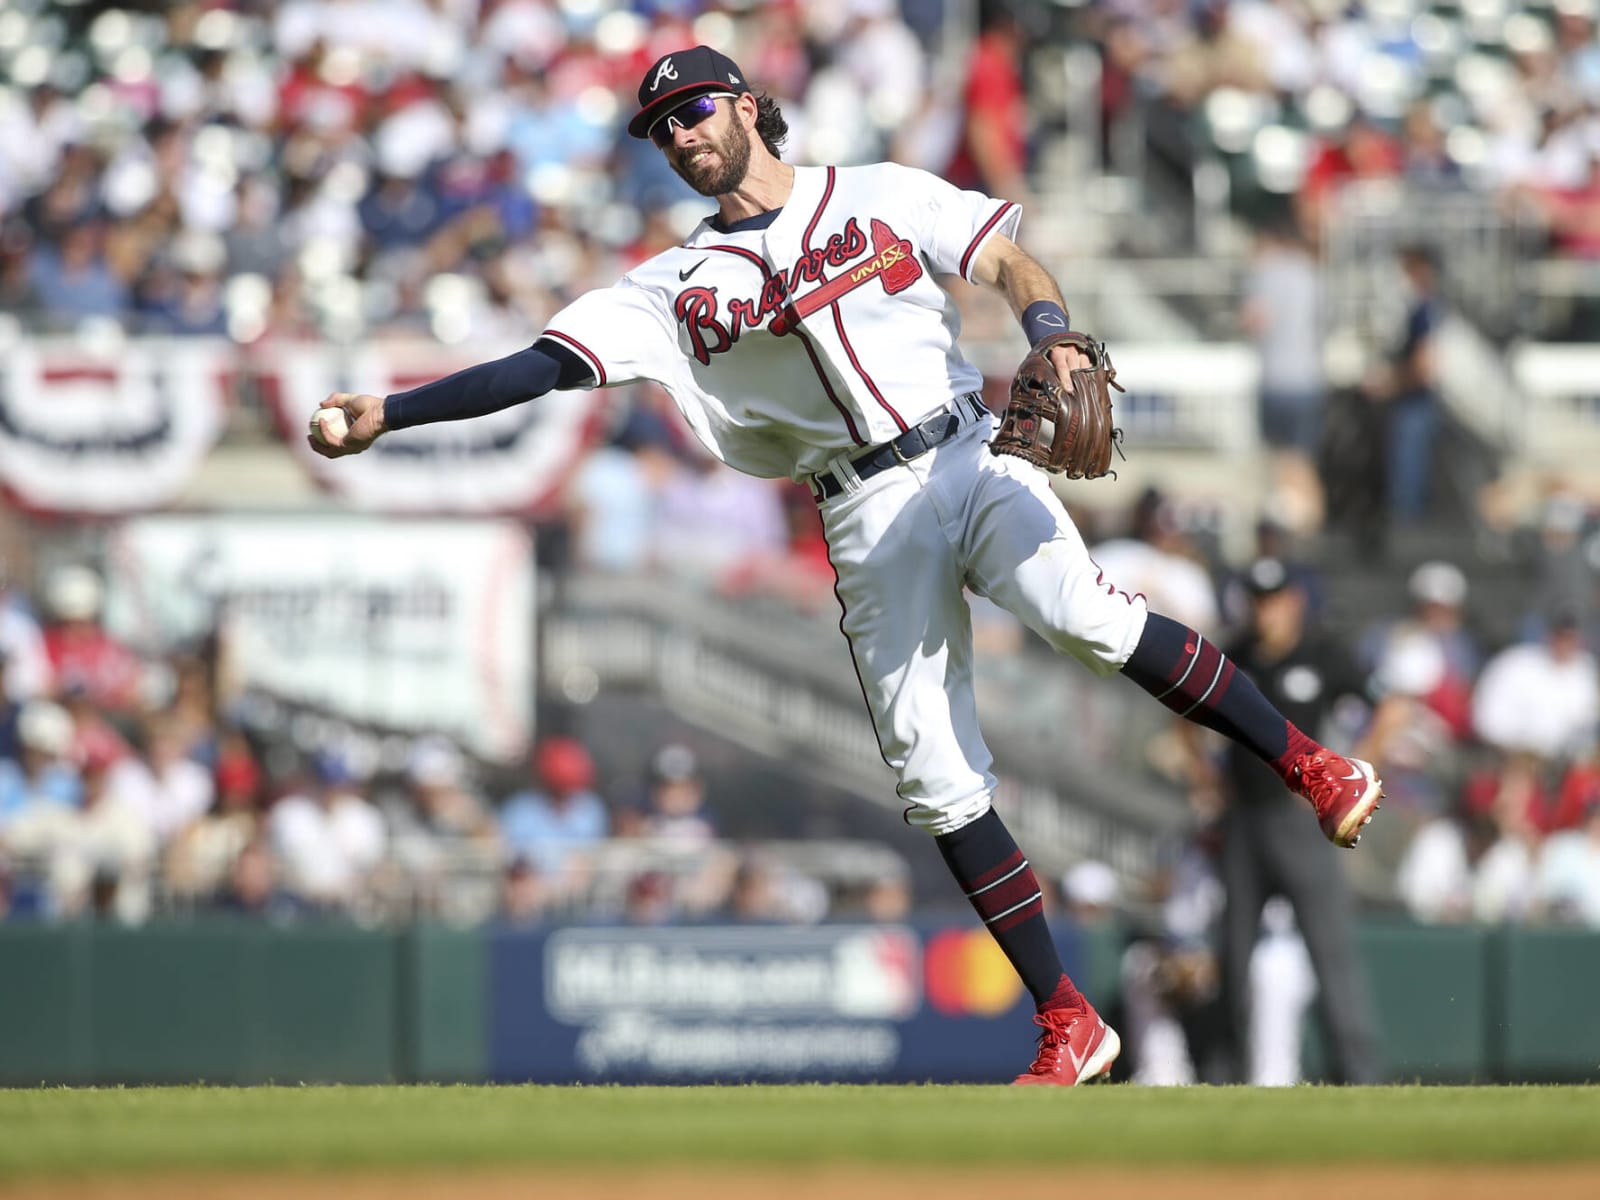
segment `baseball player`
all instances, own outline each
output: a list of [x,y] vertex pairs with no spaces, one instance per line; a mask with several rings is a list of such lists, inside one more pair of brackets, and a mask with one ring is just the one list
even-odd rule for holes
[[[1071,330],[1065,302],[1050,275],[1014,244],[1020,209],[899,164],[794,168],[780,159],[787,127],[775,102],[754,92],[733,60],[703,45],[663,55],[643,76],[629,134],[654,141],[680,176],[719,206],[686,240],[561,310],[529,349],[390,397],[335,393],[317,410],[312,448],[329,458],[359,452],[392,430],[489,413],[561,388],[609,387],[647,379],[664,386],[707,451],[739,471],[807,483],[820,509],[849,647],[884,759],[895,770],[907,821],[931,834],[952,874],[1031,992],[1042,1029],[1034,1062],[1017,1083],[1074,1085],[1107,1073],[1121,1042],[1062,970],[1033,870],[990,802],[996,783],[975,708],[970,622],[964,586],[1009,609],[1052,645],[1104,677],[1120,672],[1172,709],[1243,744],[1310,803],[1330,841],[1352,846],[1382,795],[1371,765],[1330,752],[1290,724],[1212,643],[1104,579],[1036,461],[1055,467],[1085,429],[1105,443],[1089,455],[1109,457],[1110,426],[1070,407],[1093,400],[1109,415],[1109,364],[1099,343]],[[1034,347],[999,428],[980,400],[981,375],[959,352],[957,308],[936,277],[953,274],[1004,294]],[[1035,441],[1051,454],[1022,454]]]

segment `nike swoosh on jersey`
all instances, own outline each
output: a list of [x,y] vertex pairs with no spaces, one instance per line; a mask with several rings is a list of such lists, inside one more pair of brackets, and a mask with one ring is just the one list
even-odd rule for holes
[[678,277],[681,282],[686,282],[708,259],[703,259],[687,270],[679,270]]

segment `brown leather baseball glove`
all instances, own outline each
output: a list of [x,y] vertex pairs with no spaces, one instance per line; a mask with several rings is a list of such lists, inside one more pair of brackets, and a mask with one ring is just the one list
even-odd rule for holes
[[[1111,450],[1120,443],[1121,431],[1114,426],[1110,389],[1124,390],[1115,383],[1115,371],[1103,344],[1082,333],[1069,331],[1041,339],[1022,362],[1012,382],[1009,401],[991,445],[993,453],[1015,455],[1043,469],[1075,479],[1095,479],[1110,473]],[[1071,370],[1071,392],[1067,392],[1047,355],[1051,347],[1063,344],[1075,345],[1089,360],[1090,366]]]

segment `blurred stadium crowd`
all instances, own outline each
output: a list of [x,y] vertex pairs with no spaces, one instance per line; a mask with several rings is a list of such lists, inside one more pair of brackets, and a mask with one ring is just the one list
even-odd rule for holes
[[661,51],[698,40],[727,45],[785,108],[792,161],[852,163],[888,155],[1019,200],[1051,186],[1027,175],[1028,156],[1058,116],[1027,104],[1045,50],[1086,43],[1101,59],[1100,110],[1108,137],[1134,111],[1145,132],[1136,153],[1186,176],[1198,156],[1221,154],[1234,177],[1237,209],[1258,220],[1291,215],[1315,245],[1329,198],[1350,182],[1397,180],[1432,189],[1481,191],[1535,218],[1553,252],[1590,260],[1600,253],[1600,60],[1592,0],[1468,0],[1430,5],[1411,0],[1114,0],[1093,4],[982,5],[983,36],[972,37],[973,6],[950,0],[633,0],[213,0],[173,4],[12,1],[0,17],[0,301],[34,328],[71,329],[99,319],[133,330],[257,339],[269,333],[353,338],[376,331],[424,331],[451,342],[526,333],[573,295],[603,283],[686,232],[705,208],[648,145],[621,135],[640,72]]
[[[152,663],[119,644],[99,622],[103,585],[94,570],[72,563],[50,573],[38,598],[13,585],[0,596],[0,651],[5,699],[0,723],[0,900],[13,915],[63,917],[98,912],[140,922],[152,912],[219,908],[282,917],[342,912],[373,920],[432,914],[460,920],[606,917],[649,922],[701,918],[812,921],[843,912],[902,915],[912,899],[894,854],[866,871],[856,894],[831,889],[779,851],[719,841],[694,749],[675,743],[658,748],[640,791],[599,795],[591,750],[568,736],[538,742],[520,778],[483,774],[446,740],[421,738],[391,770],[336,745],[306,755],[247,731],[243,697],[229,691],[225,657],[213,643]],[[1425,562],[1409,576],[1410,610],[1380,616],[1348,647],[1364,683],[1328,715],[1348,741],[1378,762],[1388,785],[1384,821],[1362,846],[1364,871],[1383,875],[1382,892],[1421,921],[1558,921],[1600,926],[1600,676],[1594,653],[1594,534],[1580,535],[1578,508],[1553,504],[1543,534],[1545,582],[1510,644],[1488,646],[1473,622],[1467,575],[1447,561]],[[1153,491],[1142,497],[1126,529],[1101,529],[1096,559],[1159,608],[1224,641],[1252,633],[1256,591],[1183,521],[1181,506]],[[1323,582],[1279,527],[1264,522],[1259,536],[1304,600],[1304,637],[1317,631]],[[1212,768],[1168,762],[1157,744],[1149,766],[1184,781],[1198,814],[1187,835],[1203,846],[1223,801]],[[984,607],[976,615],[987,680],[1017,656],[1045,655],[1006,614]],[[1164,898],[1165,881],[1149,896],[1117,896],[1134,905]],[[760,559],[735,556],[734,576]]]
[[105,631],[98,618],[103,587],[96,572],[74,563],[51,573],[39,624],[27,597],[8,587],[0,604],[0,914],[29,920],[99,916],[137,925],[155,913],[229,912],[283,921],[339,914],[370,922],[428,916],[466,924],[486,920],[617,919],[646,924],[689,918],[814,922],[840,904],[887,919],[903,915],[910,896],[893,863],[877,865],[860,895],[833,894],[778,853],[722,840],[706,804],[706,782],[695,751],[677,742],[658,747],[638,794],[598,796],[596,763],[585,745],[567,736],[540,740],[519,778],[497,778],[440,736],[409,740],[400,762],[382,770],[352,745],[295,754],[284,739],[259,738],[238,717],[248,700],[229,693],[214,643],[159,661],[142,660]]
[[555,308],[678,239],[705,209],[650,145],[621,136],[641,71],[664,50],[702,40],[746,46],[746,68],[784,103],[798,159],[848,162],[879,158],[890,144],[915,159],[916,126],[951,108],[925,104],[930,44],[943,28],[942,0],[897,6],[889,0],[812,4],[606,3],[601,0],[363,0],[107,5],[19,1],[0,14],[0,53],[8,85],[0,93],[0,209],[5,215],[0,287],[7,308],[42,328],[71,329],[97,318],[134,330],[187,334],[355,336],[375,331],[427,331],[449,342],[536,330]]
[[1172,157],[1193,160],[1196,146],[1214,147],[1234,161],[1236,178],[1267,194],[1289,197],[1307,235],[1317,236],[1330,196],[1349,181],[1400,180],[1436,190],[1466,188],[1495,194],[1507,205],[1527,205],[1544,219],[1555,252],[1594,258],[1600,206],[1600,57],[1593,0],[1467,0],[1425,4],[1416,0],[1115,0],[1091,10],[1105,58],[1104,87],[1108,122],[1144,96],[1162,99],[1154,138]]
[[[302,0],[113,5],[14,0],[0,11],[0,307],[30,329],[336,339],[414,332],[450,343],[524,337],[567,300],[675,241],[705,212],[649,144],[619,136],[643,66],[691,40],[726,44],[785,107],[794,161],[861,162],[887,154],[1022,199],[1050,187],[1029,169],[1029,139],[1047,119],[1025,103],[1032,51],[1074,39],[1097,48],[1106,132],[1137,107],[1155,153],[1184,170],[1204,146],[1270,203],[1240,209],[1268,221],[1239,323],[1263,353],[1263,433],[1310,462],[1322,437],[1316,255],[1328,198],[1347,182],[1389,178],[1485,194],[1536,214],[1554,252],[1585,259],[1600,254],[1600,63],[1592,2],[1133,0],[989,10],[975,39],[970,7],[947,0],[830,0],[815,3],[565,0]],[[541,741],[515,785],[488,786],[451,745],[422,740],[395,769],[370,775],[335,751],[305,756],[245,735],[217,647],[143,662],[100,626],[101,580],[72,564],[40,580],[6,579],[0,618],[5,707],[0,731],[0,906],[15,915],[105,912],[136,922],[158,909],[530,920],[579,914],[650,922],[702,917],[810,921],[844,911],[899,917],[912,899],[900,875],[841,897],[776,850],[739,848],[717,838],[694,749],[662,745],[638,795],[598,795],[591,749],[564,737]],[[1395,902],[1424,920],[1600,921],[1600,772],[1594,514],[1582,496],[1555,494],[1530,532],[1536,574],[1515,642],[1488,645],[1474,630],[1468,574],[1449,562],[1428,562],[1409,578],[1413,610],[1378,615],[1352,648],[1371,687],[1350,726],[1389,780],[1388,841],[1373,847]],[[642,395],[582,464],[540,540],[550,567],[626,573],[672,570],[695,585],[816,615],[832,612],[831,571],[806,492],[729,474],[690,450],[659,397]],[[1250,611],[1237,568],[1185,520],[1179,498],[1150,495],[1129,513],[1085,514],[1086,531],[1123,586],[1210,635],[1245,629]],[[1424,278],[1369,394],[1394,401],[1386,473],[1394,516],[1413,519],[1425,503],[1436,391],[1423,362],[1437,316]],[[1290,535],[1316,532],[1318,518],[1261,529],[1262,549],[1293,565],[1315,621],[1319,582]],[[1007,617],[979,613],[995,656],[1034,652]],[[1084,901],[1109,901],[1099,874]]]

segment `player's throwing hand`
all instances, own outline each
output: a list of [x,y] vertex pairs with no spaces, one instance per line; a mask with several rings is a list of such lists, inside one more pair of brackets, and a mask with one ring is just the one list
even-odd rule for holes
[[[312,416],[307,442],[315,452],[327,458],[337,458],[365,451],[385,430],[383,397],[366,394],[331,393]],[[337,412],[337,417],[327,412],[331,409]]]

